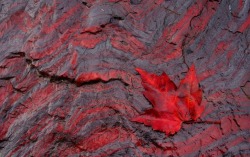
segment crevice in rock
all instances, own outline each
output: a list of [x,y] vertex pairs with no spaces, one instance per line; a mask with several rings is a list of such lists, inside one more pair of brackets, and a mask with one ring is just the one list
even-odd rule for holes
[[86,82],[78,82],[74,79],[76,78],[71,78],[60,76],[52,75],[52,76],[47,73],[43,71],[38,71],[40,70],[36,69],[39,75],[39,77],[47,78],[51,81],[49,82],[58,83],[63,83],[63,82],[65,83],[74,84],[79,87],[81,86],[88,85],[93,85],[99,83],[104,83],[104,84],[109,82],[116,81],[117,81],[117,80],[121,82],[126,86],[130,85],[128,84],[121,79],[119,78],[112,78],[107,81],[100,79],[90,80]]
[[247,84],[250,83],[250,81],[248,81],[242,86],[240,86],[241,91],[243,92],[248,99],[250,99],[250,95],[244,90],[246,89],[244,89]]
[[124,17],[116,16],[114,16],[110,19],[119,20],[124,20]]
[[244,34],[242,32],[238,31],[233,31],[229,29],[225,28],[223,28],[221,29],[229,32],[235,35],[236,34]]
[[32,59],[28,59],[26,58],[25,60],[27,64],[31,66],[31,68],[35,69],[37,72],[39,76],[39,77],[46,78],[50,80],[50,82],[57,83],[65,83],[74,84],[79,87],[79,86],[90,85],[96,84],[101,82],[105,84],[106,83],[114,81],[119,81],[123,83],[125,85],[123,86],[128,86],[129,84],[124,81],[120,78],[112,78],[107,81],[106,80],[98,79],[91,80],[84,82],[79,82],[74,79],[76,78],[72,78],[61,76],[51,75],[46,72],[42,71],[41,71],[31,63],[34,61]]
[[[9,141],[10,137],[11,136],[7,137],[6,137],[2,139],[0,139],[0,150],[4,148],[5,143]],[[0,154],[1,154],[1,153],[0,152]]]
[[189,70],[189,67],[187,63],[186,62],[186,56],[182,47],[182,54],[183,62],[187,67]]
[[221,0],[209,0],[209,2],[216,2],[221,3]]
[[16,58],[20,58],[25,57],[25,53],[23,52],[10,52],[10,55],[5,58],[9,59]]
[[5,66],[0,66],[1,70],[2,69],[8,68]]
[[191,30],[193,30],[192,23],[193,20],[198,17],[201,16],[202,13],[204,9],[204,6],[207,6],[207,1],[205,4],[199,12],[198,14],[192,17],[189,23],[189,28],[190,26]]
[[[94,35],[96,35],[100,33],[101,31],[102,33],[102,29],[99,29],[94,31],[90,30],[87,30],[80,33],[81,34],[88,33]],[[105,28],[103,27],[101,26],[101,28]]]
[[0,80],[9,80],[15,77],[13,76],[7,76],[5,77],[0,77]]
[[81,1],[81,5],[82,4],[88,8],[92,7],[91,6],[90,4],[85,1]]
[[132,5],[136,5],[140,4],[142,0],[130,0],[130,2]]
[[123,83],[125,87],[126,86],[130,85],[128,84],[121,79],[119,78],[112,78],[107,81],[105,81],[101,79],[95,80],[91,80],[87,82],[79,83],[80,84],[76,83],[78,86],[87,85],[91,85],[95,84],[100,83],[100,82],[105,84],[109,82],[115,81],[119,81]]
[[22,88],[18,89],[20,88],[15,88],[12,84],[12,89],[13,87],[14,91],[21,93],[24,93],[26,91],[21,89],[25,89],[26,88]]
[[168,8],[165,8],[166,10],[177,15],[182,15],[180,14],[179,13]]
[[219,121],[185,121],[182,123],[187,124],[192,124],[196,123],[205,124],[216,124],[220,125],[222,123]]

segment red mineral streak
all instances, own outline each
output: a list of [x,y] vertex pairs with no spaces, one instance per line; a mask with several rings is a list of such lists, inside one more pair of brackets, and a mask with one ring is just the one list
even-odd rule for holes
[[247,29],[249,29],[250,27],[250,15],[248,15],[248,17],[240,27],[238,30],[238,31],[243,32]]
[[[152,58],[164,58],[166,62],[179,58],[184,54],[182,54],[183,50],[183,44],[186,43],[192,44],[194,42],[194,38],[201,33],[202,33],[215,13],[215,9],[217,8],[218,3],[212,2],[203,1],[199,1],[190,7],[182,17],[178,22],[173,25],[170,26],[165,29],[161,37],[156,44],[153,51],[157,51],[155,53],[151,54],[148,55],[151,56],[155,56]],[[184,40],[183,36],[187,37]],[[189,25],[185,24],[189,22]],[[206,7],[203,6],[206,5]]]
[[97,35],[86,33],[82,34],[80,34],[75,37],[75,39],[72,44],[75,46],[82,46],[88,48],[93,48],[99,43],[106,40],[107,39],[105,35],[99,34]]
[[127,52],[131,52],[132,54],[136,56],[140,56],[141,55],[144,50],[145,52],[145,47],[143,43],[134,37],[133,38],[132,34],[124,30],[115,28],[118,33],[119,31],[119,36],[115,35],[112,36],[110,40],[111,40],[111,45],[120,50],[126,50]]
[[123,129],[119,128],[111,128],[113,129],[108,129],[104,131],[100,131],[94,132],[93,133],[91,136],[86,139],[85,139],[77,144],[79,148],[84,150],[93,151],[101,147],[110,143],[115,140],[119,140],[120,142],[127,139],[129,135]]
[[203,111],[203,107],[200,105],[202,97],[202,92],[199,88],[194,65],[190,67],[189,71],[184,79],[180,83],[178,89],[175,84],[170,80],[168,76],[164,73],[160,76],[153,74],[148,73],[141,69],[137,68],[137,70],[141,76],[142,80],[142,84],[145,89],[143,93],[146,98],[152,103],[153,107],[152,109],[148,110],[144,114],[133,119],[133,121],[139,122],[152,127],[154,130],[158,130],[164,132],[168,135],[176,133],[181,127],[183,121],[195,120],[200,117],[200,116]]
[[[207,128],[205,132],[198,133],[196,136],[192,137],[191,136],[188,140],[189,145],[185,145],[184,143],[186,142],[179,144],[182,145],[182,148],[178,149],[177,151],[180,156],[186,156],[191,155],[193,149],[199,149],[201,146],[205,148],[212,144],[214,142],[213,138],[220,138],[223,136],[220,134],[219,127],[217,126],[209,126],[211,127]],[[199,135],[200,136],[204,137],[198,142],[197,139],[199,139]],[[211,136],[206,136],[208,134]]]
[[[122,112],[119,114],[124,114],[125,115],[127,111],[132,117],[135,114],[133,110],[133,109],[130,108],[125,106],[126,105],[117,104],[113,104],[109,106],[108,105],[106,106],[93,108],[94,106],[92,108],[85,110],[81,111],[79,110],[74,112],[73,116],[69,119],[69,122],[67,126],[69,133],[71,132],[69,131],[78,132],[75,128],[82,119],[86,119],[88,117],[89,121],[86,121],[86,123],[90,121],[94,118],[90,118],[93,117],[94,114],[98,115],[103,115],[98,118],[102,119],[103,118],[114,114],[114,112]],[[125,109],[125,111],[126,112],[122,113],[123,112],[121,111]],[[94,120],[96,120],[95,118]]]
[[[77,4],[77,5],[73,7],[65,13],[63,14],[65,15],[63,15],[57,19],[57,21],[51,25],[49,25],[50,22],[49,21],[45,21],[45,26],[43,28],[42,32],[46,32],[44,33],[48,34],[54,31],[64,22],[74,14],[80,7],[81,6]],[[46,15],[47,19],[45,20],[53,20],[48,18],[52,18],[53,14],[51,13],[53,13],[55,9],[53,8],[51,8],[49,12]]]
[[75,69],[76,65],[77,65],[78,53],[75,51],[74,50],[71,60],[71,62],[70,62],[73,69]]

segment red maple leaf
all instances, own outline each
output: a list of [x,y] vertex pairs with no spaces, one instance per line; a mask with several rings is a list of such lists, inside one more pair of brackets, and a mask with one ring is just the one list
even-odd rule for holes
[[153,108],[148,110],[143,114],[131,120],[150,126],[155,130],[164,132],[168,135],[176,133],[181,127],[182,122],[186,121],[195,120],[199,118],[204,109],[204,107],[200,105],[202,98],[202,92],[199,88],[194,65],[192,65],[189,70],[186,76],[180,83],[179,88],[174,84],[164,72],[159,76],[147,72],[139,68],[135,68],[141,76],[142,80],[142,84],[145,90],[143,93],[146,98],[153,104]]

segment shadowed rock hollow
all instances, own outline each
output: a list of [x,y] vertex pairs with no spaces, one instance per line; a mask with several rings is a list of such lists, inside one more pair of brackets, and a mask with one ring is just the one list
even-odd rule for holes
[[[128,0],[17,0],[2,0],[0,4],[0,156],[91,156],[222,156],[249,156],[250,127],[248,123],[250,119],[250,58],[249,54],[250,30],[249,0]],[[141,68],[151,73],[160,74],[165,71],[176,85],[183,79],[192,63],[196,66],[197,75],[203,94],[202,104],[205,108],[204,112],[196,122],[191,121],[182,124],[180,131],[170,137],[162,133],[142,124],[130,121],[134,117],[153,107],[143,95],[142,90],[141,79],[135,68]]]

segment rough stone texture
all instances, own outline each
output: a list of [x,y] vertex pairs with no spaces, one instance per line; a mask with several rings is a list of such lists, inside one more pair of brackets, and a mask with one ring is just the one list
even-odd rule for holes
[[[27,156],[136,156],[250,156],[250,90],[250,57],[249,53],[250,29],[249,0],[120,0],[0,0],[0,157],[18,156]],[[150,127],[129,120],[152,107],[142,94],[141,80],[134,67],[138,67],[154,73],[166,72],[176,84],[182,79],[192,63],[196,66],[197,74],[204,94],[202,103],[207,107],[198,122],[185,123],[177,134],[168,137],[163,133],[155,131]]]

